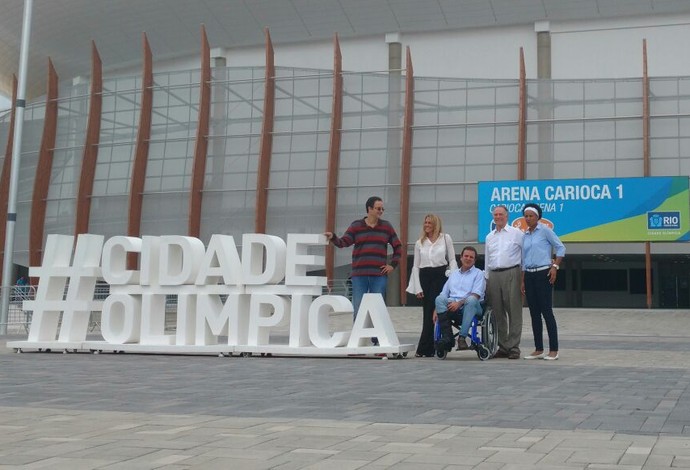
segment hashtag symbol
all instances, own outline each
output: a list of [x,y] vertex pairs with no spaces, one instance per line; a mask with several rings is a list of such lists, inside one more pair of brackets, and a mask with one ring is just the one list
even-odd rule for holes
[[[59,342],[77,342],[85,340],[91,311],[99,309],[101,303],[93,300],[96,282],[101,275],[100,260],[104,239],[102,235],[83,234],[78,236],[73,262],[72,259],[74,237],[65,235],[48,235],[42,266],[30,268],[30,276],[39,278],[39,282],[34,301],[25,301],[24,308],[33,311],[32,320],[28,338],[29,342],[54,342],[57,336]],[[62,315],[62,320],[58,335],[58,326]]]

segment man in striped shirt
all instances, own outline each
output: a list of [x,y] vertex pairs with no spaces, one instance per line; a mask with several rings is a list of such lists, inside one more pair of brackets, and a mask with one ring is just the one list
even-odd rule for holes
[[[366,218],[354,220],[341,238],[330,232],[325,233],[327,239],[339,248],[347,247],[353,245],[351,278],[352,282],[352,295],[354,315],[356,317],[364,293],[380,293],[385,298],[388,274],[392,272],[398,264],[402,253],[402,245],[392,225],[387,221],[381,218],[385,209],[383,201],[380,197],[372,196],[366,202],[365,206],[367,213]],[[389,243],[393,249],[392,260],[388,263],[388,247]]]

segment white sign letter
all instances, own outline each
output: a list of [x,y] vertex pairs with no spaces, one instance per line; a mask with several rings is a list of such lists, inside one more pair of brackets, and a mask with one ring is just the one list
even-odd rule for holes
[[128,253],[141,253],[142,242],[140,238],[120,236],[116,236],[109,239],[103,246],[102,261],[102,268],[104,281],[109,284],[114,285],[138,284],[139,280],[139,272],[126,269]]
[[288,234],[287,239],[286,273],[285,280],[285,285],[291,286],[295,285],[308,286],[325,286],[327,283],[327,278],[322,276],[307,276],[307,267],[312,266],[318,268],[322,268],[325,263],[325,257],[318,255],[310,255],[307,248],[311,245],[327,245],[326,237],[321,234]]
[[105,341],[112,344],[138,343],[140,338],[141,314],[141,300],[131,295],[125,294],[111,294],[105,301],[103,305],[101,327],[101,332]]
[[[274,236],[262,234],[244,234],[242,245],[242,266],[244,271],[246,284],[251,285],[279,284],[283,279],[285,275],[285,265],[286,247],[285,243],[281,238]],[[266,255],[264,261],[264,250]]]
[[400,344],[393,325],[390,319],[385,303],[381,294],[364,294],[363,298],[354,323],[348,346],[352,348],[360,346],[367,346],[369,338],[374,337],[378,338],[380,346],[399,346]]
[[313,344],[318,348],[332,348],[345,345],[348,341],[349,336],[349,332],[335,332],[331,338],[329,331],[329,316],[333,311],[353,313],[353,307],[351,303],[346,297],[340,296],[321,296],[314,301],[310,307],[309,312],[309,336]]
[[199,271],[200,262],[204,256],[204,245],[199,239],[191,237],[181,236],[163,236],[160,241],[160,260],[159,279],[160,285],[172,286],[177,285],[193,284]]

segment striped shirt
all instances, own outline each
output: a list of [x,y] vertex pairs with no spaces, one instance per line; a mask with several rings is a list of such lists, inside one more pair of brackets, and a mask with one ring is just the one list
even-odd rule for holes
[[[335,246],[341,248],[350,246],[354,244],[352,255],[352,269],[351,276],[382,276],[381,266],[389,264],[395,268],[398,264],[401,257],[402,245],[392,225],[387,221],[380,219],[375,227],[370,227],[366,224],[365,219],[358,219],[351,224],[342,237],[338,237],[334,234],[331,240]],[[393,254],[390,264],[387,260],[387,247],[389,243],[393,249]]]

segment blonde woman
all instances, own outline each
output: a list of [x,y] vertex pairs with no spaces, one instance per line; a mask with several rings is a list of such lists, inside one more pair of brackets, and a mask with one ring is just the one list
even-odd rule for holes
[[421,335],[417,346],[416,357],[434,357],[434,332],[433,313],[435,306],[435,299],[440,293],[451,270],[456,270],[458,267],[451,237],[442,231],[442,222],[439,216],[432,214],[425,215],[420,238],[416,241],[414,251],[414,260],[409,283],[406,291],[423,300],[423,323]]

